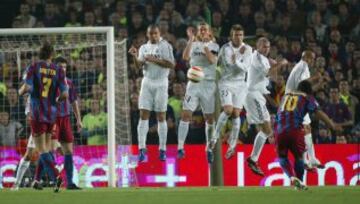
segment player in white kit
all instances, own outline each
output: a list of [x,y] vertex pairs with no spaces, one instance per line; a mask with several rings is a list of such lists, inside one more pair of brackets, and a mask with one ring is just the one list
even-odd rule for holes
[[240,114],[242,110],[247,92],[247,88],[245,80],[247,71],[250,65],[250,61],[253,48],[243,42],[244,34],[243,26],[237,24],[232,26],[230,33],[230,37],[231,41],[222,46],[219,53],[219,64],[222,71],[218,84],[221,102],[223,109],[217,121],[214,136],[212,139],[211,145],[212,149],[220,135],[222,129],[230,117],[232,118],[232,130],[228,141],[229,147],[225,156],[228,159],[234,155],[240,128]]
[[182,158],[185,156],[184,145],[189,128],[189,124],[193,113],[200,104],[206,123],[205,130],[208,162],[211,163],[213,160],[213,155],[212,151],[208,146],[210,139],[213,134],[214,124],[215,96],[216,88],[216,75],[217,55],[219,51],[219,47],[217,43],[213,41],[213,38],[208,24],[204,23],[200,23],[197,27],[196,37],[191,29],[186,30],[189,38],[187,45],[183,53],[183,59],[189,61],[191,67],[193,66],[197,66],[201,67],[204,73],[204,79],[197,83],[189,81],[187,85],[186,92],[183,103],[183,109],[178,129],[178,158]]
[[[31,134],[28,140],[27,147],[26,151],[24,155],[21,159],[19,163],[16,175],[16,179],[13,188],[12,186],[12,190],[18,190],[24,175],[28,168],[29,168],[31,159],[36,150],[35,149],[35,144],[33,140],[32,136]],[[26,114],[27,121],[30,121],[30,99],[29,97],[25,97],[26,99],[25,116]]]
[[256,49],[253,53],[251,57],[251,65],[248,71],[248,75],[247,82],[248,92],[245,101],[245,108],[247,112],[247,119],[249,124],[256,124],[259,130],[257,134],[254,142],[253,149],[251,155],[247,160],[248,165],[252,171],[256,174],[263,176],[264,175],[263,171],[259,167],[257,162],[262,149],[268,137],[272,137],[272,133],[273,133],[271,125],[270,116],[266,106],[266,100],[263,94],[267,94],[270,92],[267,89],[269,82],[268,76],[272,76],[276,75],[278,68],[288,63],[285,59],[275,63],[274,59],[270,61],[267,56],[268,56],[270,49],[270,42],[266,37],[262,37],[257,40]]
[[138,133],[139,151],[139,161],[141,162],[145,160],[146,156],[146,138],[149,128],[149,123],[150,111],[156,111],[158,123],[159,147],[159,158],[162,162],[166,160],[166,143],[168,130],[166,120],[166,115],[168,96],[168,81],[169,69],[174,68],[175,63],[172,46],[165,40],[161,38],[158,26],[154,25],[150,25],[147,29],[148,42],[140,47],[139,51],[134,47],[129,48],[129,52],[134,58],[137,67],[142,67],[144,76],[141,85],[139,100],[140,118],[137,129]]
[[[315,54],[311,51],[303,51],[301,60],[294,66],[287,80],[285,91],[285,94],[296,90],[299,83],[304,80],[307,80],[313,83],[318,80],[319,76],[310,77],[309,66],[313,65],[315,58]],[[304,118],[303,124],[305,132],[305,137],[306,151],[304,157],[304,161],[306,169],[312,169],[313,167],[320,168],[324,168],[320,161],[316,158],[315,153],[313,142],[312,140],[311,127],[310,125],[311,121],[309,114],[306,114]],[[309,158],[308,160],[306,154],[307,154]]]

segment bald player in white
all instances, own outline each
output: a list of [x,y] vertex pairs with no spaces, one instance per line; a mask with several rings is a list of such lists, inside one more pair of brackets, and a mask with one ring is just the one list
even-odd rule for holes
[[149,128],[149,123],[150,111],[156,111],[158,123],[159,147],[159,158],[162,162],[166,160],[166,148],[167,134],[168,130],[166,120],[166,115],[168,96],[168,81],[169,69],[174,68],[175,63],[172,46],[165,40],[161,38],[159,27],[155,25],[150,25],[147,30],[148,42],[142,45],[138,51],[135,47],[130,47],[129,52],[134,58],[137,67],[141,67],[143,70],[144,77],[141,84],[139,99],[140,119],[137,127],[139,148],[139,162],[144,162],[146,155],[146,138]]
[[[318,75],[310,77],[310,73],[309,66],[313,66],[315,58],[315,53],[309,50],[307,50],[302,53],[302,57],[300,61],[295,65],[290,74],[287,80],[285,94],[294,91],[296,91],[299,83],[304,80],[307,80],[312,83],[319,79]],[[305,133],[305,137],[306,151],[304,157],[304,161],[306,169],[312,169],[313,167],[320,168],[325,168],[317,158],[316,159],[315,152],[313,143],[312,139],[311,128],[310,124],[311,120],[308,113],[306,115],[303,122]],[[309,157],[307,159],[306,153]]]
[[267,109],[264,94],[268,94],[270,93],[267,89],[269,82],[269,76],[275,76],[279,68],[288,63],[285,59],[279,61],[269,60],[268,56],[270,49],[270,41],[264,37],[257,39],[256,48],[251,57],[251,63],[248,72],[247,84],[248,92],[245,101],[245,108],[247,112],[247,120],[249,124],[256,124],[259,130],[255,139],[251,156],[246,159],[249,167],[255,174],[263,176],[265,175],[258,165],[258,160],[263,147],[267,139],[268,138],[273,136],[273,131],[271,125],[270,115]]

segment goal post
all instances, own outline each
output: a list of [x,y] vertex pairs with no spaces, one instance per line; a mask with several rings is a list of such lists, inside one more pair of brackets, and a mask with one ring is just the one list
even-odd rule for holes
[[[116,106],[127,106],[130,104],[116,104],[116,92],[115,88],[116,84],[115,49],[115,45],[121,44],[123,51],[120,53],[125,56],[121,59],[124,61],[121,69],[125,69],[122,77],[124,78],[122,83],[127,83],[127,78],[126,45],[126,41],[120,42],[115,42],[114,35],[114,27],[65,27],[63,28],[31,28],[9,29],[0,29],[0,41],[5,38],[15,38],[18,36],[44,36],[74,34],[98,34],[103,36],[106,48],[106,96],[107,118],[107,154],[108,172],[107,179],[109,187],[116,187],[117,176],[116,173],[116,160],[117,162],[116,153],[117,149],[116,136]],[[123,101],[126,103],[128,99],[128,92],[126,89]],[[73,50],[75,50],[82,45],[78,44],[71,45]],[[20,60],[21,53],[17,52],[17,60]],[[18,69],[22,70],[21,63],[18,62]],[[127,87],[127,84],[122,84],[122,88]],[[132,136],[128,135],[123,137],[129,137],[130,142]],[[7,52],[2,50],[0,46],[0,52]],[[22,49],[20,46],[18,50]],[[127,130],[128,134],[131,132]],[[124,111],[127,111],[126,107]],[[128,124],[128,121],[124,122]]]

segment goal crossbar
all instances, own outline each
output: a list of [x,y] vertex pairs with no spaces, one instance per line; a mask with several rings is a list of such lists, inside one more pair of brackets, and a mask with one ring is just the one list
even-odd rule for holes
[[107,108],[108,130],[107,134],[108,142],[108,164],[109,168],[108,173],[108,187],[116,187],[116,169],[115,165],[116,159],[115,129],[115,64],[114,31],[113,27],[108,26],[106,27],[75,27],[41,28],[27,28],[5,29],[0,29],[0,36],[9,36],[30,35],[53,34],[71,34],[101,33],[106,34],[106,43],[107,57],[106,61],[107,77]]

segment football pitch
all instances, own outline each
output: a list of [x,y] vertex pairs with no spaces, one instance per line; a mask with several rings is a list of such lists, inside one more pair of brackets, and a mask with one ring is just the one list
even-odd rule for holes
[[300,203],[303,204],[315,203],[328,204],[360,204],[360,186],[356,187],[312,187],[306,191],[297,191],[290,187],[248,187],[244,188],[222,187],[200,188],[187,188],[183,187],[177,188],[138,188],[116,189],[112,188],[90,189],[86,189],[79,191],[68,191],[63,189],[60,193],[54,194],[51,189],[46,189],[42,191],[35,191],[31,189],[21,189],[15,192],[8,190],[0,189],[0,204],[41,204],[45,203],[50,204],[113,204],[118,203],[122,204],[126,203],[137,204],[159,204],[163,203],[172,204],[188,204],[192,203],[199,204],[206,204],[217,203],[226,204],[237,203],[250,204],[254,203],[279,204],[283,203],[290,204]]

